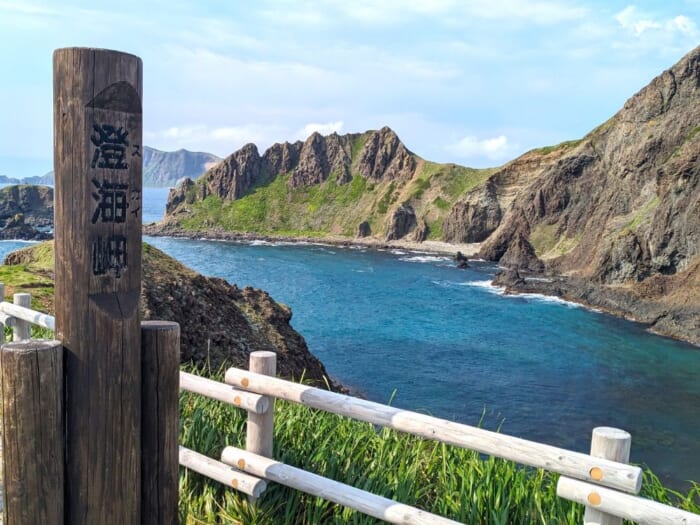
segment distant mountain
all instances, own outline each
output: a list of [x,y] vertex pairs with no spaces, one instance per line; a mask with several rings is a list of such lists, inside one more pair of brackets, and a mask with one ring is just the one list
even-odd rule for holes
[[161,187],[174,186],[178,180],[185,178],[196,178],[222,160],[213,154],[201,152],[193,152],[183,149],[172,152],[164,152],[144,145],[144,160],[143,176],[144,186]]
[[[175,186],[180,179],[198,177],[221,160],[213,154],[200,152],[193,152],[183,149],[172,152],[167,152],[144,146],[143,167],[143,184],[147,187],[166,187]],[[54,185],[54,173],[51,171],[42,176],[29,177],[24,179],[9,178],[4,176],[0,176],[0,183],[25,184],[35,184]]]

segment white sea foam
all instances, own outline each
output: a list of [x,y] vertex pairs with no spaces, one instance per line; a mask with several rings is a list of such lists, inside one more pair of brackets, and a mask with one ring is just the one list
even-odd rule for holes
[[570,308],[579,308],[583,306],[580,304],[565,300],[560,297],[534,293],[524,293],[520,294],[513,295],[513,297],[521,297],[527,300],[532,300],[541,302],[558,304],[563,305]]
[[514,299],[522,299],[547,303],[557,304],[571,308],[582,308],[580,304],[562,299],[560,297],[534,293],[505,294],[505,288],[493,285],[491,281],[485,280],[483,281],[471,281],[460,283],[465,286],[469,286],[483,289],[491,293]]
[[27,244],[29,245],[36,244],[40,241],[31,240],[17,239],[7,239],[3,240],[0,240],[0,243],[4,243],[8,242],[17,243]]
[[407,255],[408,252],[401,250],[395,249],[393,249],[389,252],[395,255]]
[[464,282],[459,284],[463,286],[468,286],[483,289],[488,292],[493,294],[500,295],[505,295],[505,288],[493,285],[491,280],[484,280],[482,281],[470,281]]
[[411,255],[413,256],[401,257],[400,259],[401,261],[421,263],[435,263],[450,262],[451,259],[449,257],[430,255]]

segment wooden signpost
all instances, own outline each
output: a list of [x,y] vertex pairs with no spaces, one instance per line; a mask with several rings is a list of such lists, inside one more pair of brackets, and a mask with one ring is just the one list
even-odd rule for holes
[[141,274],[142,136],[142,62],[138,57],[114,51],[82,48],[68,48],[55,51],[53,59],[54,75],[55,263],[56,338],[63,343],[65,355],[66,495],[66,524],[140,524],[141,448],[141,332],[139,313]]

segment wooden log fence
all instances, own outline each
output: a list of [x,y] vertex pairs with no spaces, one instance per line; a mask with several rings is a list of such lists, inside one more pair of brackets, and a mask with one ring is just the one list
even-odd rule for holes
[[229,445],[223,450],[221,459],[223,463],[236,467],[240,470],[254,475],[354,509],[368,515],[391,523],[402,524],[419,524],[452,525],[459,523],[363,490],[285,464]]
[[641,487],[641,468],[518,438],[414,412],[278,379],[235,368],[228,368],[225,378],[227,384],[277,398],[404,432],[513,461],[526,465],[544,469],[586,481],[590,481],[628,492],[638,493]]
[[[700,516],[631,494],[639,492],[641,484],[641,470],[628,464],[630,435],[621,430],[604,427],[594,429],[590,456],[428,416],[278,379],[267,374],[274,370],[274,354],[253,352],[250,366],[265,373],[233,368],[227,370],[224,384],[184,372],[179,372],[180,388],[247,410],[250,416],[268,416],[263,428],[254,419],[252,424],[259,429],[255,440],[272,450],[273,420],[273,400],[277,398],[461,447],[562,474],[557,485],[557,496],[586,506],[585,524],[614,524],[623,519],[651,525],[700,525]],[[417,524],[445,524],[453,521],[279,462],[270,457],[234,447],[225,447],[219,461],[181,446],[178,450],[178,464],[257,499],[262,497],[268,481],[279,483],[329,500],[392,523]],[[3,324],[24,321],[47,327],[53,326],[52,316],[0,301],[0,320]],[[4,491],[9,494],[6,477]]]

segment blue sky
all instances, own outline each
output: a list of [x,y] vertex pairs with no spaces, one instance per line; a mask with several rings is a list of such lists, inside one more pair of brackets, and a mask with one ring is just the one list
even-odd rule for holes
[[118,2],[81,1],[0,0],[0,155],[0,175],[21,176],[42,174],[52,168],[52,51],[58,47],[81,46],[117,49],[140,55],[144,63],[144,144],[168,151],[183,147],[225,156],[251,141],[262,150],[275,142],[303,139],[311,132],[359,132],[389,124],[412,151],[430,160],[477,166],[496,166],[532,148],[578,138],[613,115],[630,96],[700,43],[700,0],[650,1],[645,2],[564,0],[343,0],[176,1],[122,0]]

